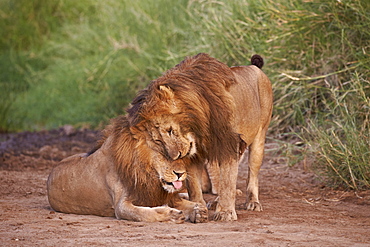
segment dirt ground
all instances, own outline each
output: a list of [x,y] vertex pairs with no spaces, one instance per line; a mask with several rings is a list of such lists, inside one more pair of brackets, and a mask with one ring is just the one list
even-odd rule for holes
[[[264,212],[249,212],[242,208],[243,196],[237,198],[238,222],[218,222],[212,221],[202,224],[149,223],[133,222],[106,217],[66,214],[54,212],[49,206],[46,194],[46,180],[52,168],[61,159],[76,153],[89,151],[98,137],[98,132],[89,130],[76,130],[68,126],[55,130],[32,133],[28,132],[13,134],[0,134],[0,246],[73,246],[77,245],[88,246],[242,246],[370,246],[370,191],[353,192],[333,190],[322,185],[313,173],[306,167],[299,165],[292,167],[287,166],[284,158],[278,156],[275,151],[279,149],[279,144],[269,141],[266,145],[266,155],[260,176],[260,199],[264,208]],[[242,165],[239,172],[238,188],[245,192],[246,165]],[[214,199],[214,195],[205,195],[206,200]]]

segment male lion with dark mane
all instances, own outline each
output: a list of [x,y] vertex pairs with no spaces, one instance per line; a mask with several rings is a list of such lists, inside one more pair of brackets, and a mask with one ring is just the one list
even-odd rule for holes
[[229,67],[206,54],[201,53],[193,57],[189,57],[154,81],[145,89],[141,91],[133,101],[128,111],[128,121],[133,128],[148,134],[147,141],[152,149],[173,161],[184,160],[188,173],[188,190],[191,201],[205,205],[202,195],[201,180],[202,171],[206,163],[213,185],[213,191],[218,193],[219,197],[217,203],[214,219],[223,221],[236,220],[235,200],[238,165],[244,152],[248,146],[249,158],[249,170],[246,207],[248,210],[263,211],[258,198],[258,175],[263,158],[265,137],[271,119],[273,98],[270,79],[259,69],[263,66],[263,59],[258,55],[254,55],[251,60],[252,66]]
[[179,191],[183,189],[187,174],[186,168],[187,158],[171,161],[166,158],[160,153],[154,150],[149,146],[151,142],[146,142],[150,138],[149,133],[130,126],[126,116],[122,116],[113,120],[111,124],[104,131],[104,137],[99,143],[98,147],[90,153],[78,154],[62,160],[59,165],[54,168],[49,176],[47,183],[47,192],[50,205],[54,210],[66,213],[83,214],[89,214],[101,216],[114,216],[119,219],[152,222],[166,222],[170,221],[178,223],[188,220],[195,223],[207,221],[208,213],[204,205],[180,198]]

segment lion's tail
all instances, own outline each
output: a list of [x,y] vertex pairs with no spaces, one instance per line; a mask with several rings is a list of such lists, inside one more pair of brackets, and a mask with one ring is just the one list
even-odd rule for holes
[[261,69],[263,67],[264,63],[263,58],[259,55],[256,54],[252,56],[251,60],[251,64],[256,66]]

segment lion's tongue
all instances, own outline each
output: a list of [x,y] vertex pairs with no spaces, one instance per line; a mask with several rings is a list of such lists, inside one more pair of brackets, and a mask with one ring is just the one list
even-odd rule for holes
[[180,189],[182,186],[182,181],[176,181],[172,182],[172,183],[175,188],[176,189]]

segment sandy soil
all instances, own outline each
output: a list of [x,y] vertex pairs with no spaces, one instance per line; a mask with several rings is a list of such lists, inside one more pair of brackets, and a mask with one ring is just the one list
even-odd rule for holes
[[[61,159],[75,153],[89,151],[98,137],[98,132],[87,130],[77,130],[66,126],[58,130],[33,133],[0,134],[0,246],[73,246],[77,245],[90,246],[217,246],[370,246],[370,191],[357,192],[332,190],[319,183],[315,176],[301,165],[288,167],[282,158],[277,155],[278,143],[266,143],[267,152],[260,176],[260,199],[264,208],[264,212],[249,212],[242,208],[243,196],[237,198],[238,222],[210,222],[202,224],[147,223],[133,222],[106,217],[66,214],[54,212],[48,204],[46,193],[46,179],[52,168]],[[245,192],[246,166],[240,166],[238,188]],[[214,199],[214,195],[205,195],[206,200]]]

